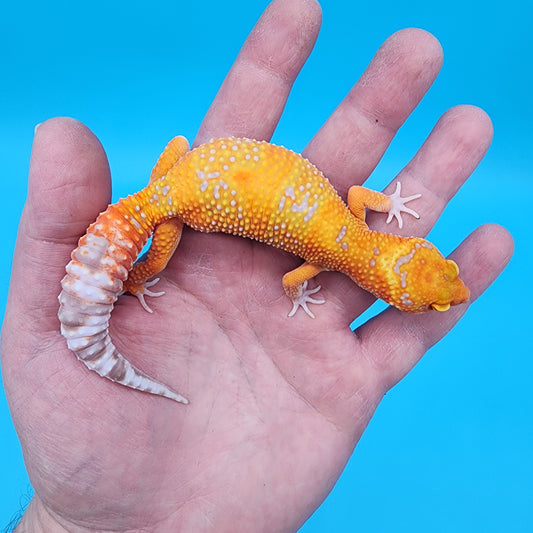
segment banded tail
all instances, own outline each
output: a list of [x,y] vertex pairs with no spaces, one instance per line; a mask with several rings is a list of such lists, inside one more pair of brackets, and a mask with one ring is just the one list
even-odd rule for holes
[[78,247],[72,252],[70,263],[66,267],[67,274],[62,281],[62,291],[59,296],[60,306],[58,316],[61,323],[61,332],[67,341],[67,345],[86,366],[100,375],[124,386],[168,398],[187,405],[189,401],[165,385],[153,379],[130,363],[113,345],[108,332],[110,314],[134,262],[153,231],[153,224],[138,216],[134,207],[138,193],[108,207],[88,229],[86,234],[80,239]]

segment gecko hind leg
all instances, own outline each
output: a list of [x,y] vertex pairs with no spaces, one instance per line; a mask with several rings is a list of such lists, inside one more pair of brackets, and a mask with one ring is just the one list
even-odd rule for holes
[[[179,243],[182,234],[183,224],[179,219],[174,218],[159,224],[154,230],[150,247],[146,255],[133,266],[123,287],[123,292],[128,292],[137,297],[142,307],[148,312],[153,312],[145,300],[145,296],[156,297],[164,295],[164,291],[155,292],[148,290],[158,282],[159,278],[149,281],[147,280],[162,271],[167,265]],[[149,182],[153,182],[164,177],[174,165],[189,149],[189,143],[183,136],[176,136],[168,143],[152,170]]]
[[325,303],[325,299],[317,299],[310,297],[322,288],[318,286],[313,289],[307,289],[308,281],[323,270],[321,266],[309,263],[305,263],[284,275],[282,282],[285,292],[294,305],[288,315],[290,317],[294,316],[297,311],[300,307],[305,311],[308,316],[315,318],[314,314],[309,309],[308,304],[321,304]]
[[158,282],[159,278],[149,281],[148,280],[163,270],[167,265],[178,245],[182,234],[183,224],[179,219],[175,218],[167,221],[157,226],[154,231],[150,248],[142,259],[136,262],[123,285],[123,292],[128,292],[137,297],[141,305],[146,311],[151,313],[152,311],[145,301],[145,296],[155,297],[162,296],[164,292],[155,292],[147,290]]

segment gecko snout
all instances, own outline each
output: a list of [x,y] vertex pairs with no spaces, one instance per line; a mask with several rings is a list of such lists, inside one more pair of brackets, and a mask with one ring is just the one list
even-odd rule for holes
[[442,275],[442,281],[440,293],[437,301],[433,302],[430,307],[438,311],[446,311],[453,305],[457,305],[468,301],[470,297],[470,291],[459,277],[459,269],[456,263],[451,260],[447,260]]

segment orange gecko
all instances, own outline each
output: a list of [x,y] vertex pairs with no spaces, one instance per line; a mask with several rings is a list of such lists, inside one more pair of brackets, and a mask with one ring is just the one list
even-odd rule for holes
[[[223,232],[250,238],[291,252],[304,259],[303,264],[283,277],[283,288],[293,304],[289,317],[300,308],[313,317],[308,305],[325,303],[313,296],[321,287],[308,289],[308,280],[324,270],[335,270],[346,274],[367,291],[405,312],[418,313],[432,309],[442,311],[468,300],[470,293],[458,276],[458,267],[453,261],[445,259],[432,244],[422,238],[406,238],[370,230],[365,222],[365,209],[388,213],[388,223],[395,217],[402,228],[402,213],[417,214],[405,205],[421,195],[401,198],[399,181],[395,193],[389,196],[357,186],[350,188],[346,205],[322,173],[303,157],[283,147],[243,138],[218,138],[191,150],[183,137],[176,137],[168,145],[152,171],[150,182],[146,188],[108,207],[88,229],[73,252],[62,283],[59,314],[62,334],[66,337],[68,346],[87,367],[117,383],[185,403],[185,398],[139,370],[117,351],[108,334],[108,323],[114,303],[122,292],[128,291],[138,297],[143,307],[151,313],[144,296],[159,296],[163,294],[149,290],[158,280],[147,281],[165,268],[179,241],[184,224],[203,232]],[[133,263],[151,235],[152,243],[145,260]]]

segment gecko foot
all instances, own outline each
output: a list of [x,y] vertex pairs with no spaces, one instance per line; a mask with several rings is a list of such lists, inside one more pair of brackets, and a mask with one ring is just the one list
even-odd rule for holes
[[403,223],[401,213],[404,212],[410,214],[416,218],[420,218],[417,212],[405,206],[405,204],[413,200],[421,197],[421,194],[417,194],[402,198],[401,195],[401,184],[398,180],[396,190],[393,194],[388,197],[391,199],[391,207],[388,213],[388,217],[386,221],[387,224],[391,222],[393,218],[396,218],[398,222],[398,226],[401,230]]
[[145,282],[133,291],[129,290],[130,293],[137,297],[142,307],[149,313],[153,313],[152,309],[148,305],[145,300],[145,296],[158,297],[164,295],[164,291],[154,292],[147,289],[153,286],[158,282],[160,278],[156,278],[153,280]]
[[293,306],[291,310],[288,315],[288,317],[292,317],[297,311],[300,306],[306,313],[306,314],[312,318],[316,318],[310,310],[307,304],[322,304],[326,301],[322,299],[318,300],[310,297],[321,289],[321,285],[313,289],[307,289],[308,281],[305,281],[299,289],[298,294],[293,300]]

